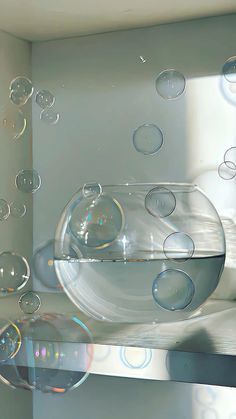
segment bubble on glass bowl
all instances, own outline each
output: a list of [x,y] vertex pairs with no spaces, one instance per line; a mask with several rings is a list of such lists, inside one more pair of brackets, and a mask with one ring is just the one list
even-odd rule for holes
[[224,64],[223,67],[222,72],[226,80],[231,83],[236,83],[236,56],[232,56],[234,57],[230,57]]
[[163,218],[168,216],[172,214],[176,207],[176,199],[174,194],[168,189],[164,187],[160,187],[158,186],[149,191],[145,198],[145,206],[148,212],[153,216]]
[[157,153],[160,149],[162,147],[163,141],[163,136],[162,132],[156,125],[152,124],[144,124],[136,129],[134,132],[133,137],[133,144],[136,150],[141,153],[145,155],[153,155]]
[[221,163],[218,168],[218,173],[221,178],[225,180],[229,180],[233,179],[236,175],[236,165],[231,161],[226,161],[222,163]]
[[27,125],[27,122],[25,117],[22,111],[17,107],[12,105],[13,104],[8,104],[1,113],[2,121],[2,125],[5,130],[9,133],[9,137],[14,140],[18,140],[24,133]]
[[30,276],[30,270],[29,265],[26,259],[22,256],[18,254],[13,252],[5,251],[0,254],[0,293],[9,293],[17,291],[23,288],[26,284]]
[[178,97],[184,92],[186,84],[185,78],[183,74],[178,71],[174,69],[169,69],[162,71],[158,76],[156,80],[156,88],[157,92],[162,98],[167,99],[174,99]]
[[136,369],[143,369],[147,367],[150,363],[152,358],[152,349],[133,347],[121,347],[120,352],[120,357],[121,361],[127,368]]
[[6,200],[2,199],[0,199],[0,221],[4,221],[7,220],[10,214],[10,207]]
[[19,201],[15,201],[10,204],[10,215],[14,217],[15,218],[23,218],[26,213],[27,209],[25,204]]
[[32,83],[32,82],[29,78],[20,76],[18,76],[11,81],[9,89],[11,90],[9,91],[13,91],[23,96],[30,97],[32,96],[34,89]]
[[40,297],[35,293],[31,291],[30,291],[26,293],[25,293],[20,297],[19,302],[19,306],[22,311],[26,314],[32,314],[39,310],[41,303]]
[[18,92],[13,90],[13,91],[10,92],[9,98],[12,103],[17,106],[24,106],[27,102],[29,98],[28,96],[23,96],[19,93]]
[[37,105],[43,109],[49,108],[53,106],[55,102],[55,98],[53,94],[49,91],[47,90],[42,90],[38,92],[37,92],[35,100]]
[[156,278],[153,283],[152,292],[154,300],[158,305],[167,310],[175,311],[176,310],[182,310],[186,308],[191,302],[194,296],[195,288],[193,282],[189,276],[184,271],[176,269],[168,269],[161,272]]
[[224,161],[227,167],[231,168],[231,163],[233,163],[236,167],[236,147],[231,147],[228,149],[227,150],[224,155]]
[[41,184],[41,179],[37,171],[35,170],[28,169],[24,170],[23,168],[17,175],[15,181],[16,186],[21,192],[28,193],[33,193],[37,191],[40,188]]
[[93,198],[87,199],[82,199],[72,212],[70,223],[70,228],[73,235],[78,241],[80,245],[98,249],[107,247],[113,243],[120,233],[123,227],[123,210],[117,200],[113,199],[107,195],[102,195],[95,200]]
[[193,257],[195,247],[194,243],[192,239],[188,234],[181,232],[175,232],[171,234],[165,239],[163,246],[163,250],[166,257],[168,259],[180,262],[188,261],[187,260]]
[[60,117],[59,113],[50,108],[47,108],[43,110],[42,111],[40,114],[40,119],[45,123],[50,125],[54,125],[57,124],[60,118]]
[[62,287],[58,280],[55,269],[54,260],[54,251],[55,241],[51,240],[39,247],[34,254],[33,259],[32,268],[33,266],[33,271],[35,278],[41,282],[45,286],[50,289],[60,290]]
[[88,183],[84,184],[82,191],[84,197],[87,198],[91,198],[95,199],[99,197],[102,193],[102,186],[99,184],[95,182],[93,183]]
[[0,364],[14,358],[18,352],[20,348],[21,344],[21,337],[19,329],[11,322],[5,320],[5,321],[1,320],[0,331]]

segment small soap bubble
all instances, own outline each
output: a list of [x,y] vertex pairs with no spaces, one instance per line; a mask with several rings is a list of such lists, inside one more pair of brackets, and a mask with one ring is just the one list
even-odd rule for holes
[[4,294],[14,292],[19,290],[23,288],[26,284],[30,276],[30,269],[28,263],[26,259],[20,255],[13,252],[4,252],[0,254],[0,293]]
[[27,102],[29,98],[28,96],[23,96],[19,93],[13,90],[13,91],[10,92],[9,98],[12,103],[17,106],[24,106]]
[[167,99],[174,99],[178,97],[183,93],[185,89],[186,83],[184,75],[177,71],[173,69],[167,69],[160,73],[156,81],[156,88],[157,92],[162,98]]
[[8,104],[6,108],[1,114],[2,120],[2,124],[3,128],[7,130],[9,134],[9,137],[14,140],[17,140],[24,134],[27,124],[26,118],[21,110],[15,106],[11,105],[13,104]]
[[120,351],[120,357],[123,364],[127,367],[133,369],[143,369],[147,367],[150,363],[152,358],[152,350],[150,349],[141,348],[133,347],[122,347]]
[[157,153],[160,149],[162,147],[163,141],[163,136],[162,132],[156,125],[152,124],[144,124],[136,129],[134,132],[133,137],[133,144],[136,150],[141,153],[145,155],[153,155]]
[[53,94],[50,91],[46,90],[42,90],[37,93],[35,100],[38,106],[42,108],[43,109],[45,109],[53,106],[55,102],[55,98]]
[[21,170],[17,175],[15,181],[16,187],[22,192],[29,193],[33,193],[37,191],[40,188],[41,184],[41,179],[39,175],[36,170]]
[[171,260],[183,262],[189,259],[193,256],[195,247],[194,243],[190,236],[182,232],[175,232],[171,234],[165,239],[163,246],[163,250],[166,257]]
[[9,88],[12,93],[13,90],[16,94],[17,92],[19,96],[24,96],[28,98],[32,96],[34,89],[31,80],[25,77],[20,77],[22,76],[18,77],[17,77],[11,81],[10,86]]
[[18,352],[20,348],[21,344],[21,337],[19,329],[12,323],[11,322],[8,322],[2,326],[1,324],[0,333],[0,364],[14,358]]
[[230,58],[224,63],[222,71],[224,76],[228,82],[232,83],[236,83],[236,56],[234,56]]
[[22,311],[26,314],[31,314],[35,313],[39,309],[41,305],[41,301],[39,297],[36,293],[30,291],[22,295],[19,300],[19,306]]
[[189,276],[184,272],[180,270],[171,269],[167,269],[159,274],[153,283],[152,291],[153,297],[156,303],[164,309],[173,311],[178,310],[182,310],[186,308],[191,302],[193,298],[195,290],[194,284]]
[[99,197],[102,193],[102,187],[100,184],[93,182],[95,183],[88,183],[84,184],[82,192],[84,197],[89,199],[91,198],[95,199]]
[[10,215],[16,218],[23,218],[26,213],[27,209],[25,204],[17,201],[15,201],[10,204]]
[[232,162],[236,167],[236,147],[231,147],[225,152],[224,157],[224,161],[226,165],[227,166],[232,169],[234,167],[232,166],[231,168]]
[[96,248],[104,248],[112,244],[121,232],[123,225],[123,210],[118,202],[110,197],[102,195],[95,200],[93,198],[87,199],[82,199],[72,213],[70,223],[70,227],[71,231],[80,244],[84,246]]
[[171,191],[166,188],[158,186],[149,191],[145,198],[145,206],[148,212],[153,216],[163,218],[168,216],[172,214],[175,209],[176,205],[176,199],[174,195]]
[[225,180],[229,180],[233,179],[236,175],[236,165],[231,161],[226,161],[222,163],[221,163],[218,168],[218,173],[221,178]]
[[42,111],[40,114],[40,119],[44,122],[51,125],[56,125],[59,120],[60,116],[57,112],[50,108],[47,108],[43,110]]
[[0,199],[0,221],[4,221],[5,220],[9,217],[10,213],[10,207],[8,203],[4,199]]

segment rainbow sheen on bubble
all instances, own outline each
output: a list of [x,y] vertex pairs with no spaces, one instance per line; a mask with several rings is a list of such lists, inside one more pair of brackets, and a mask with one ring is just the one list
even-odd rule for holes
[[0,364],[15,357],[19,350],[21,345],[21,337],[19,329],[12,323],[8,321],[5,321],[1,320],[0,331]]

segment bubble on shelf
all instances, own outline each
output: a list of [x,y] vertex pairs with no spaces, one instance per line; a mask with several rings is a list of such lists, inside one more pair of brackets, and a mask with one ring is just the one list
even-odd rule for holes
[[99,197],[102,193],[102,186],[99,184],[95,182],[93,183],[87,183],[83,185],[82,193],[85,198],[91,198],[95,199]]
[[55,98],[53,94],[49,91],[47,90],[42,90],[38,92],[37,92],[35,100],[37,105],[43,109],[49,108],[53,106],[55,102]]
[[133,369],[143,369],[147,367],[150,363],[152,358],[152,349],[133,347],[121,347],[120,352],[120,358],[122,363],[127,367]]
[[172,191],[164,187],[159,187],[159,186],[154,188],[149,191],[145,198],[145,206],[148,212],[153,216],[163,218],[168,216],[172,214],[176,207],[176,200],[175,196]]
[[25,204],[19,201],[15,201],[10,204],[10,215],[14,217],[15,218],[23,218],[26,213],[27,209]]
[[232,56],[234,57],[230,57],[224,64],[223,67],[222,72],[226,80],[231,83],[236,83],[236,56]]
[[59,113],[50,108],[45,108],[40,114],[40,119],[47,124],[52,125],[53,125],[57,124],[60,118],[60,117]]
[[193,241],[191,237],[187,234],[182,232],[174,232],[169,235],[165,240],[163,246],[163,250],[166,257],[168,259],[181,262],[186,261],[192,257],[194,253],[195,246]]
[[230,168],[234,167],[232,166],[232,162],[235,166],[236,168],[236,147],[229,147],[231,148],[227,149],[224,155],[224,161],[227,167],[228,166]]
[[2,199],[0,199],[0,221],[4,221],[7,220],[10,214],[10,207],[6,200]]
[[194,296],[195,288],[193,282],[187,273],[181,270],[175,269],[168,269],[161,272],[156,278],[153,283],[152,292],[154,300],[158,305],[167,310],[175,311],[176,310],[182,310],[186,308],[191,302]]
[[229,180],[233,179],[236,175],[236,165],[231,161],[225,161],[221,163],[218,168],[218,173],[221,178],[225,180]]
[[0,254],[0,293],[4,294],[18,291],[23,288],[26,284],[30,276],[30,270],[29,265],[26,259],[22,256],[16,253],[7,251]]
[[182,95],[185,89],[186,83],[184,75],[178,71],[174,69],[168,69],[163,71],[158,75],[158,76],[156,80],[156,88],[157,92],[162,98],[167,99],[173,99],[177,98],[181,95]]
[[134,132],[133,137],[133,144],[136,150],[141,153],[145,155],[153,155],[157,153],[160,149],[162,147],[163,141],[163,136],[162,132],[156,125],[152,124],[144,124],[136,129]]
[[17,93],[22,96],[28,97],[28,98],[32,96],[34,89],[32,83],[32,82],[29,78],[20,76],[12,80],[9,87],[10,91],[13,91]]
[[33,193],[37,191],[40,188],[41,184],[41,179],[37,171],[33,169],[34,170],[28,169],[22,169],[17,175],[15,181],[16,186],[21,192],[28,193]]
[[35,293],[31,291],[30,291],[26,293],[22,294],[19,300],[19,306],[22,311],[26,314],[32,314],[39,310],[41,303],[40,297]]
[[45,286],[50,289],[60,290],[62,287],[58,280],[55,269],[54,260],[54,251],[55,241],[51,240],[45,243],[37,249],[33,257],[33,272],[37,280],[38,280]]
[[1,113],[2,121],[2,125],[5,130],[9,133],[9,137],[14,140],[18,140],[24,133],[26,129],[27,123],[26,119],[22,111],[18,108],[9,103],[4,109]]
[[82,199],[74,209],[72,213],[69,225],[72,233],[81,245],[94,248],[104,248],[112,244],[121,232],[123,225],[123,211],[117,200],[105,195],[102,195],[95,200],[93,199]]
[[21,344],[21,337],[19,329],[12,322],[6,321],[1,320],[0,331],[0,364],[14,358],[18,352],[20,348]]

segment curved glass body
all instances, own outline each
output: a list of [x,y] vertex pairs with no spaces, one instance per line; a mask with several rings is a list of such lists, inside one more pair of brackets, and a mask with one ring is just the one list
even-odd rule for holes
[[164,322],[180,320],[192,317],[200,305],[204,303],[217,286],[223,269],[225,257],[225,240],[222,225],[216,210],[209,200],[197,186],[188,184],[166,184],[141,184],[108,186],[94,185],[84,186],[72,199],[63,211],[56,233],[55,256],[55,268],[61,285],[72,301],[86,314],[97,319],[118,322]]

